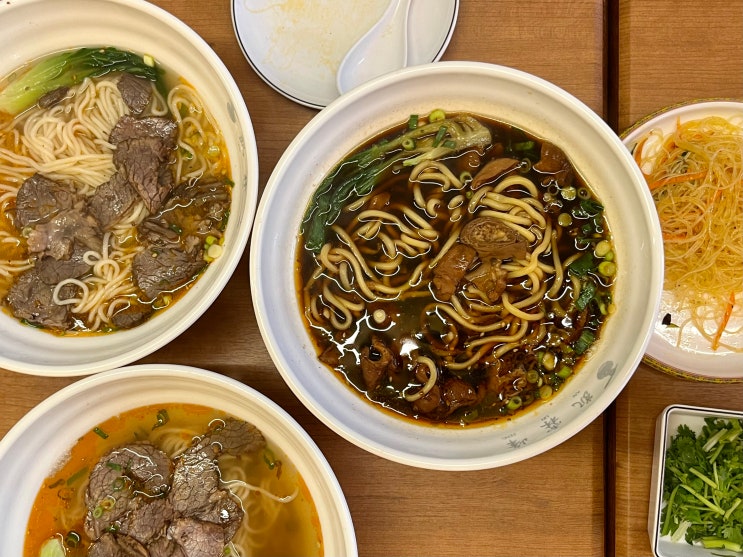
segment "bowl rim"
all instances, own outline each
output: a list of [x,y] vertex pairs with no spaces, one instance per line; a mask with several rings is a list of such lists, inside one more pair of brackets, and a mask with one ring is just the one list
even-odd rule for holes
[[[242,152],[234,156],[235,161],[241,158],[246,161],[244,197],[246,206],[241,210],[240,227],[236,226],[232,247],[220,263],[220,273],[210,277],[209,285],[203,284],[199,289],[200,293],[189,301],[191,310],[175,322],[165,327],[153,328],[153,334],[138,344],[124,349],[109,350],[103,359],[69,363],[43,362],[29,362],[23,358],[0,353],[0,367],[19,373],[41,376],[62,377],[89,375],[129,364],[158,350],[176,338],[197,321],[212,305],[221,294],[237,268],[246,250],[251,232],[258,203],[259,179],[259,164],[257,144],[253,123],[244,98],[234,78],[222,60],[208,43],[192,28],[173,14],[154,4],[139,0],[96,0],[93,4],[105,14],[106,4],[120,6],[154,20],[194,47],[213,71],[231,104],[230,116],[239,127],[244,139],[241,143]],[[15,12],[45,3],[49,0],[16,0],[0,8],[0,23]],[[106,338],[111,335],[84,335],[65,339],[69,344],[80,343],[79,351],[89,350],[90,339],[96,336]],[[70,49],[87,43],[84,36],[77,43],[63,48]],[[75,5],[76,0],[66,0],[66,4]],[[61,1],[54,8],[64,8]],[[231,162],[233,172],[237,163]],[[55,335],[46,331],[42,334]]]
[[313,414],[331,429],[350,442],[378,456],[400,463],[423,468],[445,470],[469,470],[491,468],[516,462],[544,452],[565,441],[594,421],[609,405],[630,379],[640,362],[650,337],[650,324],[659,304],[662,285],[662,253],[656,239],[660,237],[660,226],[649,193],[638,187],[637,195],[643,206],[643,223],[653,232],[648,242],[654,249],[648,248],[652,261],[649,302],[643,313],[643,323],[648,325],[632,346],[635,352],[632,357],[622,362],[622,383],[612,386],[613,396],[601,398],[602,405],[594,401],[585,411],[581,420],[573,420],[559,431],[529,446],[517,448],[506,455],[492,454],[485,456],[453,458],[419,455],[401,450],[390,449],[382,443],[363,436],[351,425],[339,423],[317,404],[313,396],[303,388],[290,364],[275,344],[270,318],[271,308],[267,307],[261,291],[260,258],[263,243],[274,245],[275,238],[264,233],[264,223],[269,218],[268,211],[271,198],[285,167],[296,155],[302,144],[339,112],[373,92],[399,80],[413,79],[424,74],[455,72],[483,72],[539,88],[567,104],[600,131],[637,185],[641,184],[642,175],[617,135],[598,115],[570,93],[543,79],[523,71],[503,66],[482,62],[450,61],[407,68],[375,79],[362,85],[337,99],[312,119],[297,135],[284,152],[275,167],[264,190],[256,215],[250,253],[251,288],[258,325],[272,360],[292,391]]

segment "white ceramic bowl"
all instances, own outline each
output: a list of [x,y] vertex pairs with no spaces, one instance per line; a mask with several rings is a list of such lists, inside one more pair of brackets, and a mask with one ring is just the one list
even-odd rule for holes
[[[455,470],[486,468],[508,464],[539,454],[568,439],[593,421],[618,395],[641,361],[657,310],[662,284],[663,264],[659,225],[654,207],[639,170],[615,133],[591,110],[574,97],[550,83],[520,71],[482,63],[446,62],[405,69],[369,82],[330,104],[298,134],[278,163],[263,193],[256,218],[250,256],[251,285],[259,326],[273,360],[291,389],[316,416],[346,439],[375,454],[402,463],[427,468]],[[590,358],[571,381],[547,403],[512,420],[490,426],[459,429],[428,427],[399,419],[363,401],[319,362],[302,320],[294,282],[295,249],[299,225],[313,189],[341,158],[367,138],[393,125],[407,121],[410,113],[425,114],[437,107],[452,111],[468,111],[504,120],[562,147],[604,204],[615,244],[618,266],[615,288],[616,313],[608,319]]]
[[42,482],[79,437],[101,422],[124,411],[143,406],[168,403],[190,403],[215,408],[251,423],[286,454],[306,483],[317,509],[326,555],[354,557],[357,553],[353,524],[344,496],[331,467],[310,437],[292,417],[263,395],[237,381],[209,371],[190,367],[169,365],[140,365],[116,369],[84,378],[59,391],[35,407],[14,426],[0,442],[0,541],[0,556],[22,555],[24,538],[30,511]]
[[187,295],[171,308],[136,328],[111,334],[76,338],[55,336],[24,325],[4,312],[0,313],[0,367],[24,373],[61,376],[84,375],[128,364],[149,354],[175,338],[201,316],[218,296],[231,276],[245,250],[257,203],[258,179],[258,159],[252,123],[240,91],[225,66],[204,40],[177,18],[149,3],[137,0],[16,0],[0,5],[0,26],[3,30],[0,40],[0,76],[4,76],[28,61],[51,52],[83,46],[114,46],[153,56],[156,61],[187,79],[199,92],[220,126],[229,152],[234,183],[231,214],[226,231],[225,252],[214,262]]
[[699,436],[706,418],[725,419],[723,420],[743,419],[743,412],[713,408],[675,404],[666,407],[656,420],[655,441],[649,500],[648,531],[654,557],[716,557],[728,555],[735,556],[736,552],[719,549],[707,549],[699,544],[690,545],[683,539],[673,542],[670,535],[661,535],[662,518],[661,514],[664,508],[663,491],[667,451],[673,438],[677,435],[679,426],[686,425]]

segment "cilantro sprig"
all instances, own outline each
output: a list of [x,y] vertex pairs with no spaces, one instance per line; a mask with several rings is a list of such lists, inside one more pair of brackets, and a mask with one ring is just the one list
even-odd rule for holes
[[667,450],[664,477],[661,535],[670,535],[673,541],[684,539],[689,545],[698,542],[708,549],[726,549],[743,553],[743,420],[708,417],[699,435],[686,425],[680,425]]

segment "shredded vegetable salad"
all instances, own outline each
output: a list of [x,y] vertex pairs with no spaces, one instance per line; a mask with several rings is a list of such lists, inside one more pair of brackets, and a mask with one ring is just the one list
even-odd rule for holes
[[633,151],[634,158],[642,170],[653,196],[660,220],[665,248],[665,289],[674,295],[676,307],[669,324],[679,327],[679,344],[686,327],[695,327],[708,342],[712,350],[724,349],[742,353],[741,334],[743,328],[743,116],[736,121],[714,116],[677,124],[671,134],[655,129],[639,140]]

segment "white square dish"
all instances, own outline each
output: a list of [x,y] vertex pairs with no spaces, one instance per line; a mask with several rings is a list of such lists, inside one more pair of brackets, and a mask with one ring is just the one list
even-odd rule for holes
[[690,545],[683,539],[673,542],[669,535],[661,536],[661,514],[663,507],[663,491],[666,455],[667,450],[680,425],[685,424],[697,434],[701,432],[705,419],[710,417],[728,419],[743,419],[743,411],[739,411],[683,405],[669,405],[659,416],[656,422],[655,441],[650,493],[648,524],[648,531],[654,557],[692,557],[735,556],[741,553],[722,549],[707,549],[700,545]]

